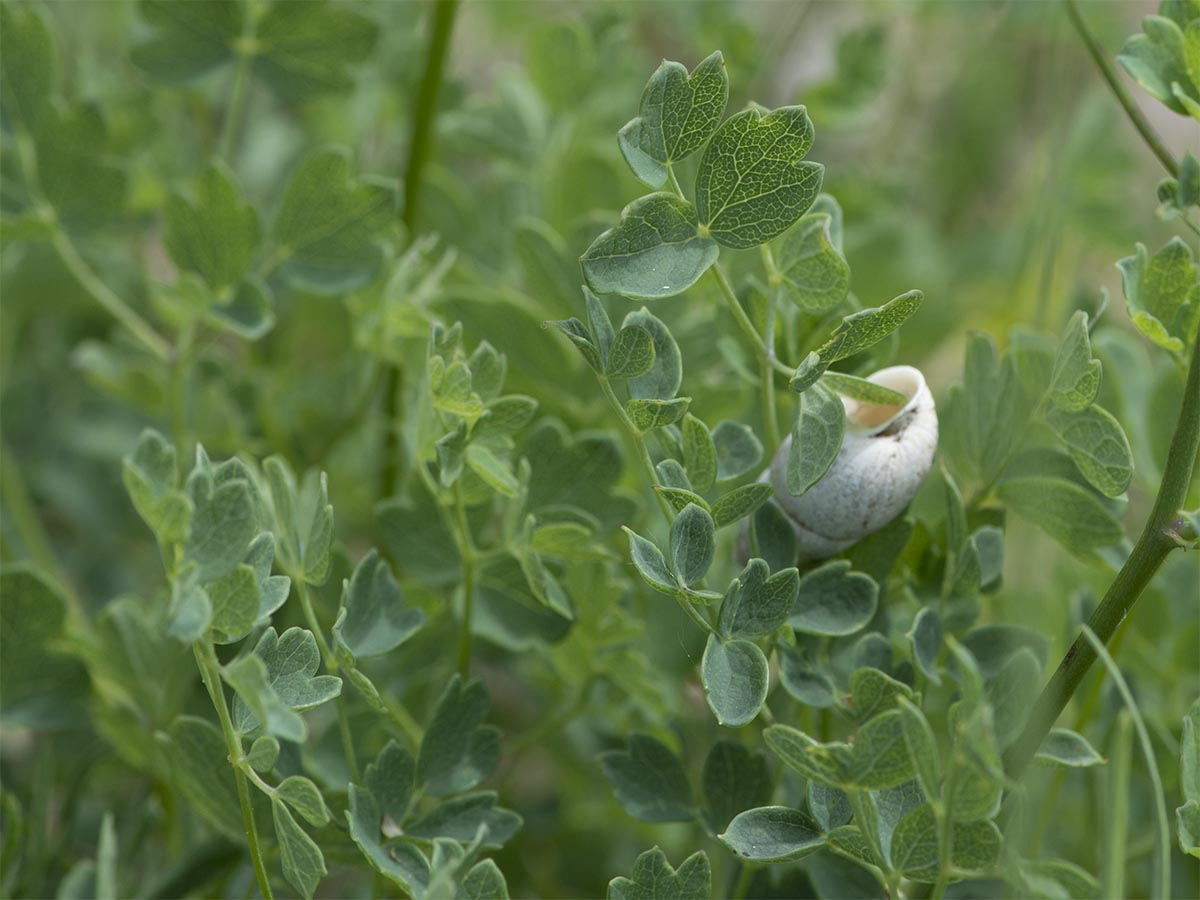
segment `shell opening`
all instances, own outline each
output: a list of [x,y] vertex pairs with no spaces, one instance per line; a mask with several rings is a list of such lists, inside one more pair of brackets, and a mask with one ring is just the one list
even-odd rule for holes
[[875,373],[867,379],[876,384],[895,390],[908,398],[905,404],[880,405],[844,398],[848,425],[872,435],[892,434],[901,429],[909,414],[914,409],[916,397],[924,385],[924,380],[919,370],[909,366],[896,366]]

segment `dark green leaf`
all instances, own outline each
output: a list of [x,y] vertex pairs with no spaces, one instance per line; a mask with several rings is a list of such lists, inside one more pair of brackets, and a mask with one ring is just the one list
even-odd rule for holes
[[620,224],[602,233],[581,256],[582,269],[589,286],[599,293],[616,293],[636,299],[658,299],[677,295],[692,286],[717,259],[718,247],[713,238],[699,235],[696,211],[687,201],[668,193],[655,193],[635,200],[622,211]]
[[782,806],[769,806],[741,812],[730,824],[720,839],[742,858],[756,862],[785,862],[803,858],[825,845],[825,838],[818,823],[802,811]]
[[667,501],[676,512],[680,512],[690,504],[694,504],[711,513],[709,505],[703,498],[689,490],[678,488],[664,487],[660,485],[655,485],[654,490]]
[[656,545],[627,528],[623,528],[629,538],[631,558],[639,573],[650,586],[665,593],[673,595],[677,592],[678,586],[675,577],[668,566],[662,553]]
[[810,781],[807,788],[808,807],[824,831],[829,832],[851,821],[852,809],[846,793],[839,788],[827,786],[815,781]]
[[586,286],[580,287],[584,295],[589,326],[603,365],[598,369],[602,372],[607,363],[609,354],[616,339],[616,335],[610,319],[600,299]]
[[390,880],[414,897],[421,897],[429,882],[430,872],[429,863],[417,849],[408,843],[383,843],[380,832],[381,812],[371,792],[351,783],[349,787],[349,807],[346,814],[350,837],[359,848],[374,870]]
[[403,594],[388,565],[375,550],[371,550],[361,561],[343,590],[341,609],[333,629],[336,642],[346,647],[355,658],[374,656],[390,651],[401,644],[420,628],[424,621],[424,614],[420,609],[405,608]]
[[936,610],[931,607],[924,607],[917,614],[907,635],[911,644],[913,660],[927,678],[935,684],[941,684],[941,679],[936,660],[941,650],[943,630],[942,622]]
[[738,577],[737,587],[731,589],[721,609],[720,626],[722,633],[732,637],[751,638],[771,634],[784,623],[794,606],[799,590],[799,576],[796,569],[789,568],[770,575],[766,562],[760,559],[752,559]]
[[481,727],[487,713],[489,701],[486,687],[478,681],[464,683],[459,675],[454,675],[442,695],[422,742],[417,764],[417,783],[424,785],[428,794],[441,795],[469,789],[488,776],[498,763],[500,753],[498,732],[490,727]]
[[756,510],[751,520],[750,534],[752,554],[765,560],[773,572],[796,566],[797,561],[798,547],[795,534],[790,523],[775,501],[769,501]]
[[724,641],[710,633],[701,664],[701,678],[706,698],[719,724],[730,727],[738,727],[753,721],[766,699],[769,675],[767,659],[760,648],[754,643],[744,640]]
[[276,796],[285,802],[314,827],[322,827],[330,822],[330,814],[323,797],[315,784],[309,779],[303,776],[293,775],[284,779],[276,788]]
[[264,50],[254,59],[255,73],[285,99],[299,99],[311,94],[349,90],[355,83],[347,69],[363,62],[375,47],[379,29],[373,21],[339,4],[311,2],[297,7],[275,5],[268,9],[258,23],[256,36]]
[[715,446],[711,435],[706,425],[699,419],[689,414],[684,417],[681,429],[684,462],[689,480],[696,491],[703,492],[710,490],[715,483],[717,475],[717,460]]
[[720,243],[733,248],[749,248],[767,242],[787,230],[811,206],[820,190],[824,167],[814,162],[801,162],[813,142],[813,126],[803,106],[791,106],[768,111],[753,106],[728,118],[715,133],[701,160],[696,182],[697,215],[708,233]]
[[[278,636],[274,628],[267,628],[255,648],[255,653],[265,664],[269,683],[279,698],[288,708],[298,711],[307,710],[337,697],[341,691],[341,680],[335,676],[315,674],[320,664],[320,656],[313,634],[305,629],[294,626]],[[234,707],[234,722],[242,734],[251,731],[258,723],[240,696]]]
[[828,676],[814,667],[808,659],[785,644],[781,642],[776,645],[780,670],[780,680],[786,691],[806,706],[817,708],[827,708],[833,706],[836,701],[834,686]]
[[697,851],[687,858],[676,870],[671,867],[662,851],[656,847],[641,854],[635,862],[630,878],[616,877],[609,883],[607,896],[609,900],[708,900],[711,895],[711,871],[708,859],[704,851]]
[[55,40],[39,8],[4,4],[0,10],[0,94],[6,119],[19,121],[28,133],[34,132],[56,89],[58,60]]
[[522,818],[512,811],[496,806],[497,796],[496,792],[488,791],[456,797],[435,807],[406,826],[405,833],[412,837],[425,840],[432,840],[437,837],[446,837],[464,843],[471,843],[482,825],[487,827],[487,835],[484,840],[484,846],[499,847],[504,845],[515,835],[522,825]]
[[935,798],[939,796],[941,780],[941,770],[937,742],[929,723],[920,709],[906,697],[898,697],[897,706],[901,714],[901,722],[905,743],[920,786],[926,797]]
[[840,395],[876,405],[887,406],[904,406],[909,400],[904,394],[865,379],[844,373],[827,370],[821,376],[819,383]]
[[300,743],[306,741],[308,733],[305,722],[279,695],[272,683],[266,664],[259,655],[251,654],[237,659],[225,666],[222,672],[224,679],[236,692],[235,714],[238,719],[237,727],[243,734],[251,732],[261,726],[266,733],[275,735],[285,740]]
[[762,732],[766,742],[785,764],[809,780],[829,786],[839,786],[844,782],[849,763],[849,748],[843,744],[821,744],[797,729],[783,725],[771,725]]
[[924,295],[919,291],[910,291],[894,298],[882,306],[862,310],[844,318],[824,344],[816,352],[816,361],[803,363],[792,378],[792,389],[803,392],[835,361],[852,356],[877,344],[897,329],[918,310]]
[[846,298],[849,289],[850,271],[845,259],[831,244],[829,233],[832,217],[823,213],[812,213],[801,218],[794,228],[785,235],[781,243],[778,264],[784,295],[806,313],[823,313],[836,307]]
[[259,223],[257,211],[252,204],[244,201],[231,172],[219,161],[209,165],[185,193],[175,193],[167,202],[164,241],[173,261],[181,270],[198,273],[218,296],[238,283],[246,272],[259,239]]
[[225,0],[200,0],[181,4],[167,0],[145,0],[139,5],[142,15],[155,32],[153,37],[133,48],[130,55],[135,64],[161,80],[174,83],[190,81],[233,59],[235,41],[242,36],[244,11],[242,4]]
[[245,832],[232,769],[228,761],[229,752],[220,731],[206,720],[182,715],[173,721],[165,735],[160,735],[166,744],[177,787],[207,822],[231,840],[244,839]]
[[814,634],[833,635],[853,634],[865,626],[875,614],[878,598],[878,585],[864,573],[850,571],[850,561],[836,559],[806,574],[801,580],[798,597],[788,621],[796,630]]
[[654,364],[654,342],[649,332],[638,326],[622,327],[615,339],[607,359],[606,375],[611,378],[631,378],[646,374]]
[[912,689],[876,668],[860,668],[851,676],[851,699],[852,713],[859,722],[866,721],[881,712],[894,708],[899,698],[912,699]]
[[493,860],[486,859],[474,864],[463,878],[461,888],[461,896],[466,900],[508,900],[509,895],[506,881],[502,872]]
[[705,804],[704,815],[707,826],[713,834],[723,831],[733,817],[744,810],[767,804],[772,792],[772,781],[766,757],[760,753],[753,753],[741,744],[726,740],[719,740],[711,747],[704,764],[701,783]]
[[406,818],[413,798],[416,769],[416,763],[411,753],[390,739],[372,763],[367,766],[364,774],[363,785],[370,793],[380,813],[391,817],[394,822],[403,822]]
[[553,320],[546,323],[566,335],[579,350],[586,363],[596,372],[603,372],[604,368],[601,358],[601,353],[593,341],[592,335],[582,321],[574,317],[564,320]]
[[821,479],[837,457],[842,445],[845,426],[845,408],[841,400],[827,388],[818,382],[801,394],[797,418],[793,427],[787,465],[787,489],[792,496],[801,496]]
[[627,750],[609,751],[600,755],[599,762],[606,776],[613,785],[622,807],[634,818],[649,822],[689,821],[695,816],[692,794],[682,763],[668,747],[652,737],[642,734],[633,734],[627,739]]

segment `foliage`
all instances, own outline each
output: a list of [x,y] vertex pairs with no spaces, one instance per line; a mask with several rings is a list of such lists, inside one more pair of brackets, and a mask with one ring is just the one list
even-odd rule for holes
[[[98,10],[6,1],[0,7],[3,343],[0,882],[3,896],[601,896],[616,898],[1194,895],[1200,826],[1200,708],[1196,701],[1197,483],[1184,436],[1197,413],[1200,163],[1186,152],[1153,193],[1106,99],[1086,97],[1087,59],[1045,40],[1054,7],[999,11],[1000,42],[952,5],[855,11],[852,30],[830,14],[716,4],[530,10],[526,5],[146,1]],[[787,501],[813,492],[853,440],[901,441],[910,397],[867,377],[895,361],[922,363],[938,401],[941,459],[899,517],[827,559],[800,554]],[[1200,5],[1166,0],[1115,57],[1173,115],[1200,119]],[[834,62],[820,79],[771,66],[798,47]],[[1106,674],[1069,683],[1051,714],[1061,673],[1086,651]],[[1064,87],[1032,103],[1026,54]],[[898,76],[934,64],[962,69],[942,86]],[[640,48],[662,44],[684,60],[653,66]],[[1126,299],[1109,311],[1101,280]],[[1143,587],[1149,596],[1113,638]]]

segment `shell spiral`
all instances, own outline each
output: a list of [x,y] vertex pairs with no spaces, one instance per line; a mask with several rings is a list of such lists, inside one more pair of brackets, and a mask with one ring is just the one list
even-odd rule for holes
[[[787,465],[792,439],[790,435],[782,444],[769,467],[758,480],[770,482],[775,489],[774,499],[795,532],[801,562],[832,557],[890,522],[908,505],[930,470],[937,450],[938,422],[934,400],[921,371],[909,366],[896,366],[877,371],[867,380],[900,392],[909,398],[903,406],[881,406],[843,398],[846,414],[846,428],[842,448],[823,478],[799,498],[789,495],[787,488]],[[738,556],[749,556],[749,521],[745,521],[738,542]]]

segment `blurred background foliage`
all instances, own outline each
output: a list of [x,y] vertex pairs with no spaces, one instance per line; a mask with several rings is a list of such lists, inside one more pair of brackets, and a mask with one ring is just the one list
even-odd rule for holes
[[[200,345],[186,392],[187,429],[214,455],[283,453],[297,469],[327,469],[340,539],[352,559],[379,537],[375,515],[384,431],[379,362],[420,359],[431,318],[464,321],[468,347],[484,337],[509,357],[509,390],[529,394],[573,430],[610,427],[601,399],[577,355],[540,323],[580,313],[578,255],[641,189],[620,157],[614,133],[633,113],[646,76],[663,57],[692,64],[721,48],[732,77],[731,105],[806,103],[818,134],[812,152],[845,212],[845,249],[859,300],[873,306],[910,287],[927,294],[893,358],[923,368],[939,400],[959,377],[967,333],[987,330],[1004,346],[1013,328],[1058,332],[1075,308],[1092,308],[1103,290],[1121,297],[1116,261],[1140,241],[1155,249],[1177,231],[1157,218],[1154,188],[1162,174],[1099,79],[1059,5],[1047,2],[474,3],[460,9],[414,236],[394,220],[376,233],[380,262],[346,290],[310,292],[273,273],[275,327],[256,343],[217,334]],[[35,558],[43,541],[83,612],[96,616],[114,597],[147,592],[160,579],[157,551],[120,485],[121,461],[144,426],[165,424],[168,379],[84,291],[47,244],[26,240],[6,218],[0,280],[0,365],[4,478],[3,559]],[[130,49],[152,33],[134,2],[42,4],[58,41],[62,92],[94,108],[104,122],[83,143],[107,200],[84,197],[76,229],[92,267],[130,304],[154,317],[172,268],[163,246],[163,206],[174,187],[195,177],[218,148],[231,75],[228,67],[190,84],[164,88],[130,61]],[[579,647],[570,643],[545,657],[488,650],[481,658],[496,721],[521,748],[501,773],[507,803],[525,816],[526,828],[498,858],[514,895],[591,896],[654,842],[678,860],[693,848],[686,826],[645,826],[624,817],[591,759],[599,744],[583,715],[554,742],[520,739],[554,715],[555,678]],[[229,166],[269,223],[287,177],[314,146],[350,147],[354,170],[398,188],[425,45],[426,7],[415,2],[345,3],[378,24],[378,41],[349,70],[352,88],[289,96],[255,80]],[[149,886],[163,838],[153,827],[179,800],[131,771],[133,749],[111,757],[87,716],[66,709],[52,744],[5,725],[3,778],[42,830],[21,875],[26,891],[50,890],[74,859],[93,856],[100,813],[152,807],[143,835],[122,834]],[[1196,557],[1175,556],[1139,607],[1116,652],[1141,701],[1168,782],[1177,779],[1178,722],[1197,692]],[[1101,401],[1125,424],[1136,457],[1125,530],[1140,528],[1159,476],[1183,378],[1128,329],[1122,302],[1112,302],[1093,341],[1106,373]],[[1002,589],[988,601],[986,620],[1028,624],[1053,637],[1056,657],[1112,575],[1070,559],[1027,525],[1011,524]],[[641,645],[645,701],[604,709],[607,739],[676,722],[684,741],[713,727],[691,673],[701,644],[673,607],[643,596],[634,604],[649,620]],[[748,420],[742,354],[712,290],[704,284],[655,307],[683,347],[686,391],[703,402],[707,417]],[[1102,774],[1034,775],[1060,796],[1028,838],[1095,872],[1100,851],[1092,826],[1103,806]],[[1101,43],[1113,54],[1151,3],[1084,3]],[[435,697],[443,681],[421,681],[440,644],[431,640],[397,655],[390,682]],[[1134,91],[1177,154],[1197,146],[1196,126]],[[1150,835],[1131,830],[1131,894],[1144,890]],[[1085,689],[1100,705],[1098,747],[1119,706],[1092,678]],[[3,152],[5,210],[18,201],[11,142]],[[1177,861],[1177,895],[1196,896],[1196,866]],[[198,697],[159,697],[143,709],[198,707]],[[430,587],[409,583],[410,594],[430,609],[442,602]],[[918,511],[941,504],[936,477],[915,503]],[[1150,788],[1141,783],[1130,816],[1145,821]],[[598,596],[626,585],[575,585]]]

